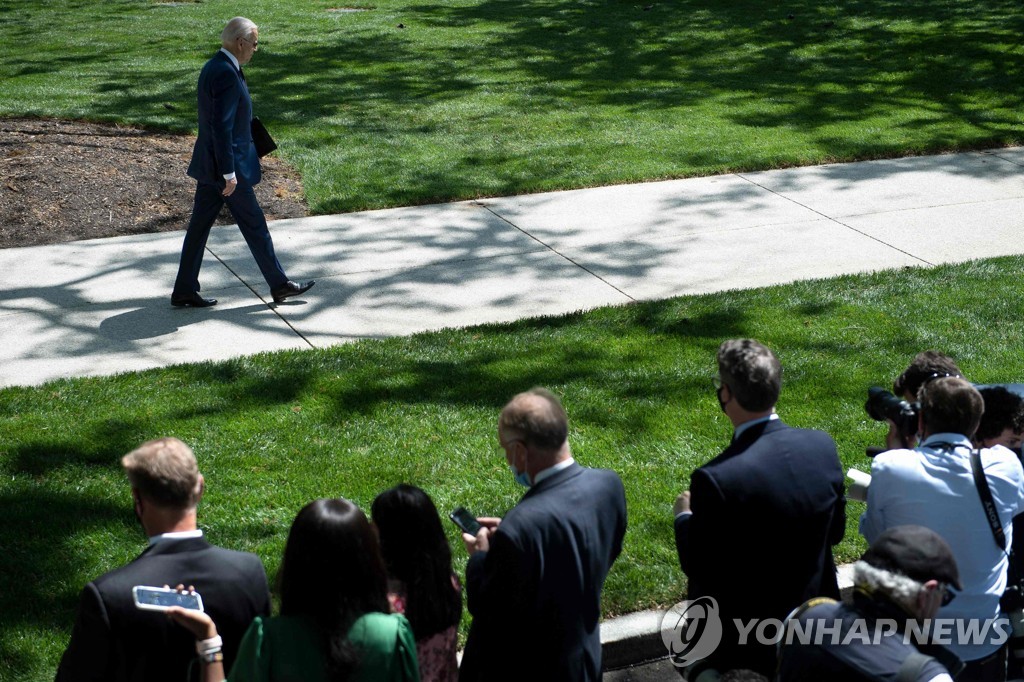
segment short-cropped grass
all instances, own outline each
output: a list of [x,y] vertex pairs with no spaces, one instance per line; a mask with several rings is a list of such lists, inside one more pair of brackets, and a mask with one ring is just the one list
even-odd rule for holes
[[220,29],[229,17],[243,12],[261,26],[260,50],[246,70],[257,112],[281,145],[279,154],[298,167],[314,214],[518,193],[1013,144],[1021,140],[1024,93],[1024,17],[1019,0],[846,0],[842,2],[737,0],[359,0],[279,0],[172,2],[153,0],[0,0],[0,116],[36,115],[103,120],[188,131],[195,130],[195,82],[202,63],[218,48]]
[[[145,546],[118,458],[144,440],[172,434],[193,445],[209,486],[199,517],[212,542],[259,553],[273,579],[291,520],[300,507],[316,497],[345,495],[367,510],[376,493],[405,480],[427,489],[443,513],[460,504],[479,514],[503,515],[522,494],[506,467],[495,436],[496,414],[512,394],[540,384],[562,395],[571,421],[571,446],[580,463],[619,471],[627,490],[630,522],[624,549],[605,586],[605,616],[677,602],[686,589],[673,544],[671,504],[694,468],[720,452],[732,429],[718,408],[711,383],[716,347],[727,337],[756,337],[776,350],[784,366],[784,389],[777,411],[792,425],[827,430],[837,440],[845,466],[869,467],[864,447],[881,443],[886,429],[866,416],[863,407],[868,385],[887,386],[920,349],[940,348],[957,358],[968,377],[979,382],[1020,381],[1024,376],[1021,256],[927,269],[910,269],[601,309],[581,314],[355,343],[326,350],[264,354],[221,363],[188,365],[104,378],[68,380],[0,391],[0,548],[4,590],[0,590],[0,679],[50,680],[69,635],[79,590],[90,579],[132,559]],[[838,560],[851,561],[864,549],[855,524],[863,506],[853,502]],[[460,573],[466,557],[454,527],[445,521]],[[750,557],[752,581],[759,562],[787,560],[783,556]]]

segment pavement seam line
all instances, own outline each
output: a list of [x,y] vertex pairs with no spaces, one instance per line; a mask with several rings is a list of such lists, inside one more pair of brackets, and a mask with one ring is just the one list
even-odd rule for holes
[[816,209],[806,205],[794,199],[750,179],[741,174],[737,173],[737,177],[782,199],[801,207],[818,215],[825,219],[901,253],[916,260],[920,261],[930,267],[934,267],[937,265],[896,246],[845,223]]
[[1001,150],[985,150],[978,153],[981,155],[991,156],[1005,162],[1018,167],[1024,167],[1024,164],[1021,163],[1015,160],[1001,155]]
[[222,259],[207,246],[206,251],[210,253],[215,259],[258,298],[290,329],[312,349],[317,347],[313,344],[282,315],[273,307],[247,282]]
[[584,271],[624,296],[632,302],[639,300],[633,297],[601,276],[570,257],[560,252],[552,246],[532,234],[496,212],[486,205],[480,202],[474,202],[474,204],[481,207],[499,219],[539,244],[546,249]]

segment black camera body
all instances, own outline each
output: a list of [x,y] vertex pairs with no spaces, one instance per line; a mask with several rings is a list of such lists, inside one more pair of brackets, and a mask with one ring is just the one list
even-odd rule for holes
[[865,404],[865,409],[869,417],[877,421],[889,420],[893,422],[901,436],[908,440],[917,435],[919,407],[918,403],[910,403],[897,397],[892,393],[880,387],[875,386],[868,389],[868,399]]
[[[1009,653],[1011,660],[1016,662],[1018,669],[1024,659],[1024,593],[1022,593],[1021,586],[1016,584],[1009,584],[1000,600],[1000,607],[1002,611],[1009,619],[1011,628],[1011,635],[1009,639]],[[1015,572],[1011,571],[1011,576]]]

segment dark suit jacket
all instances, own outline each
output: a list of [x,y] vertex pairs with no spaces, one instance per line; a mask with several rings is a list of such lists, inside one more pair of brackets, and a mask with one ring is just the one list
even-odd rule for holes
[[225,53],[219,51],[203,67],[198,80],[198,135],[187,174],[202,183],[224,185],[223,175],[235,172],[239,186],[259,184],[261,178],[261,169],[251,132],[252,104],[249,92],[240,72]]
[[132,586],[194,585],[203,599],[205,611],[213,618],[224,641],[225,669],[229,670],[245,630],[256,615],[270,615],[270,597],[264,568],[256,555],[215,547],[202,538],[163,540],[150,546],[135,560],[87,584],[81,593],[78,614],[69,644],[56,675],[57,682],[183,682],[196,655],[194,636],[159,612],[139,610],[134,606]]
[[[692,515],[681,515],[674,524],[680,564],[689,579],[688,598],[708,595],[716,599],[727,631],[719,652],[733,657],[732,665],[751,668],[768,675],[774,674],[774,650],[728,652],[730,625],[732,618],[783,618],[794,608],[813,596],[840,598],[831,548],[841,540],[845,531],[844,476],[833,439],[826,433],[789,427],[777,419],[749,428],[719,456],[693,472],[690,483]],[[746,652],[756,656],[752,662],[743,658]]]
[[623,485],[617,474],[608,470],[584,468],[575,463],[533,486],[505,517],[492,537],[489,552],[476,552],[470,559],[466,570],[468,607],[473,619],[460,670],[460,680],[511,680],[537,682],[544,680],[599,681],[601,673],[601,648],[599,627],[601,591],[608,572],[620,552],[626,527],[626,505]]

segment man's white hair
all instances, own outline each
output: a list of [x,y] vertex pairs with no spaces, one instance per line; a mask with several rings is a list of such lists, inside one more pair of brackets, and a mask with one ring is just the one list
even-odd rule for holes
[[237,39],[242,38],[248,39],[258,28],[254,22],[247,18],[239,16],[231,19],[224,28],[221,35],[222,45],[227,48],[233,45]]
[[873,566],[864,561],[857,561],[854,565],[854,585],[870,594],[880,594],[886,596],[910,614],[916,613],[917,608],[917,596],[923,585],[909,577]]

